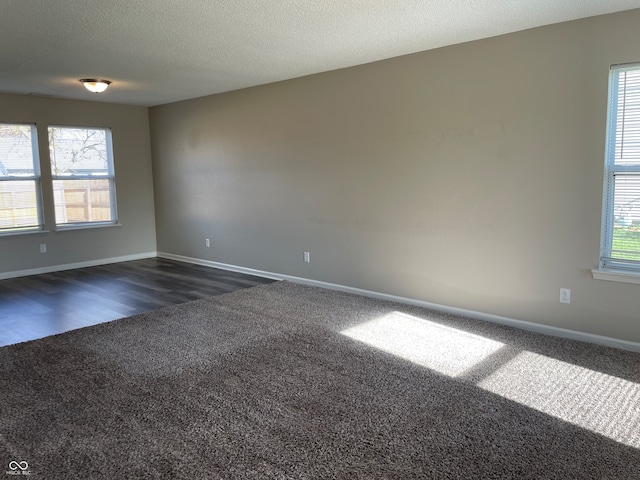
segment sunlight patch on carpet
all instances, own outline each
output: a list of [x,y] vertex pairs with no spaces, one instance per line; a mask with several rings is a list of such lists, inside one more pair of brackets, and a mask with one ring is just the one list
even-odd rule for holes
[[626,380],[531,352],[524,351],[477,385],[481,388],[560,419],[636,448],[640,448],[640,385]]
[[386,352],[450,376],[459,376],[504,346],[502,343],[460,330],[396,311],[370,321],[342,331],[343,335],[365,343]]

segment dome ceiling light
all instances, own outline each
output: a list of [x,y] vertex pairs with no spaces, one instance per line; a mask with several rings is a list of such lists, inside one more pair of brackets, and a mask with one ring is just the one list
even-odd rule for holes
[[84,86],[88,90],[94,93],[99,93],[104,92],[111,83],[112,82],[107,80],[101,79],[80,79],[80,81]]

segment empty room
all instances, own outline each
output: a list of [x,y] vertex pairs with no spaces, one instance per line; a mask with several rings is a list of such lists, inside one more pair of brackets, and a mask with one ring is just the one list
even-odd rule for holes
[[0,1],[0,450],[0,475],[53,479],[173,478],[261,479],[640,479],[640,0],[596,2],[499,0],[243,1],[95,0]]

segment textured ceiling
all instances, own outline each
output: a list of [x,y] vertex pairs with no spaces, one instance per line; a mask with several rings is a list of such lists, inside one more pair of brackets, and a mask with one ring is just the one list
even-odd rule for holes
[[[564,21],[640,7],[639,0],[181,0],[0,0],[0,92],[41,95],[150,106],[242,88],[370,62],[391,57]],[[108,91],[98,95],[85,91],[77,79],[99,77],[114,81]]]

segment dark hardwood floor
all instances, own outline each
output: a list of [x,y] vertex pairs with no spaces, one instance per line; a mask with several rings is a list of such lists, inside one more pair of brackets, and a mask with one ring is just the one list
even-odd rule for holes
[[0,346],[27,341],[164,307],[267,283],[275,281],[270,279],[159,258],[147,259],[18,278],[0,280]]

